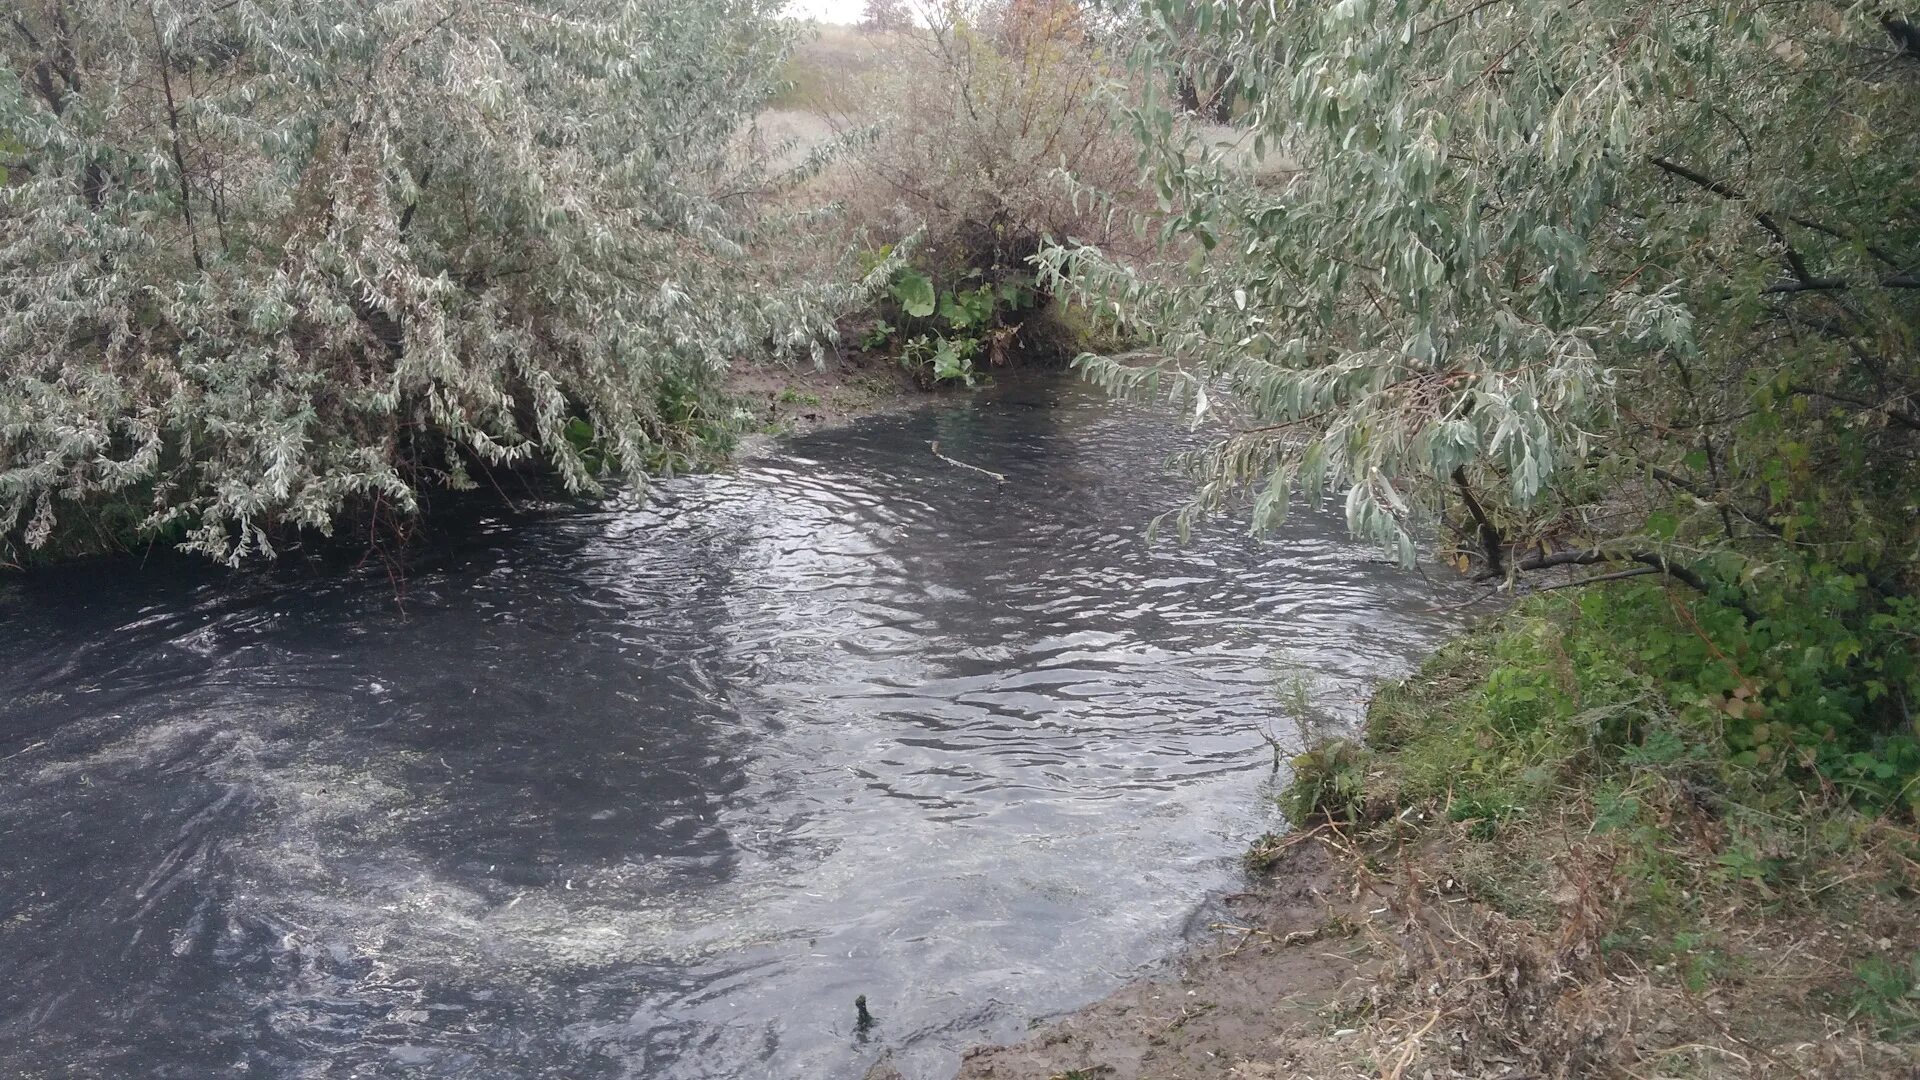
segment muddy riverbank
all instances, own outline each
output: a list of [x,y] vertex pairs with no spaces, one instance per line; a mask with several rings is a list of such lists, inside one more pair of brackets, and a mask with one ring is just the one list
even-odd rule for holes
[[972,1050],[965,1055],[957,1080],[1051,1080],[1064,1076],[1096,1080],[1183,1080],[1202,1077],[1254,1080],[1326,1075],[1305,1070],[1329,1057],[1339,1039],[1323,1010],[1362,986],[1381,968],[1381,961],[1359,930],[1377,897],[1369,890],[1355,896],[1325,849],[1315,842],[1295,844],[1260,881],[1221,900],[1222,914],[1170,973],[1131,983],[1104,1000],[1044,1026],[1022,1042]]
[[[1411,679],[1384,687],[1371,701],[1363,741],[1329,740],[1294,760],[1294,779],[1280,797],[1292,816],[1315,826],[1255,844],[1247,890],[1229,896],[1173,969],[1040,1027],[1020,1041],[968,1051],[958,1080],[1542,1080],[1578,1077],[1910,1078],[1920,1074],[1912,972],[1920,969],[1920,869],[1909,819],[1862,812],[1843,797],[1800,796],[1761,806],[1755,792],[1785,790],[1704,774],[1651,737],[1612,763],[1599,751],[1573,752],[1553,771],[1526,763],[1539,786],[1489,810],[1472,755],[1505,750],[1482,710],[1521,642],[1566,642],[1580,608],[1557,598],[1501,614],[1445,644]],[[1628,812],[1656,821],[1657,828],[1621,828]],[[1531,730],[1506,711],[1507,730]],[[1763,851],[1764,866],[1741,857]]]

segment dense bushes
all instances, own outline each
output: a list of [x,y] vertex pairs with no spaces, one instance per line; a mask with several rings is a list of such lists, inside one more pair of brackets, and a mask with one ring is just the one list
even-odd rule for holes
[[[1911,404],[1920,393],[1920,222],[1905,192],[1920,133],[1904,120],[1920,102],[1920,29],[1868,7],[1723,0],[1681,9],[1649,0],[1554,4],[1469,0],[1358,0],[1328,6],[1151,0],[1138,61],[1153,91],[1127,113],[1160,200],[1136,219],[1139,230],[1199,248],[1185,287],[1171,288],[1085,246],[1049,252],[1042,286],[1069,290],[1152,344],[1151,356],[1084,358],[1091,377],[1120,392],[1169,394],[1218,437],[1194,463],[1201,484],[1190,514],[1249,504],[1256,527],[1273,527],[1294,499],[1341,492],[1351,528],[1411,564],[1429,535],[1465,572],[1497,584],[1536,574],[1661,575],[1714,602],[1698,615],[1736,685],[1701,687],[1701,694],[1743,693],[1724,746],[1760,765],[1813,754],[1821,776],[1883,798],[1913,775],[1913,597],[1920,584],[1920,418]],[[1198,57],[1233,75],[1241,141],[1302,168],[1280,181],[1230,167],[1220,149],[1182,127],[1164,93]]]
[[1044,0],[984,0],[927,6],[928,28],[893,38],[877,64],[841,89],[826,111],[846,131],[873,126],[873,138],[856,146],[849,162],[859,181],[844,192],[854,219],[884,242],[925,230],[918,258],[934,274],[1000,264],[1020,268],[1046,237],[1071,237],[1102,243],[1124,236],[1086,202],[1075,203],[1069,178],[1104,187],[1133,187],[1138,150],[1113,125],[1113,93],[1127,73],[1118,52],[1126,42],[1113,27],[1082,12],[1077,4]]
[[901,362],[926,385],[955,381],[972,387],[980,368],[1004,365],[1026,331],[1026,323],[1038,301],[1032,276],[1002,265],[960,273],[963,285],[940,289],[926,273],[910,265],[895,272],[888,295],[891,302],[869,330],[864,343],[870,347],[897,346]]
[[[1435,0],[1278,6],[1155,0],[1141,62],[1164,77],[1199,49],[1231,67],[1245,103],[1241,141],[1302,166],[1282,187],[1232,169],[1156,95],[1128,112],[1160,200],[1136,227],[1203,247],[1189,287],[1170,289],[1090,250],[1060,249],[1049,257],[1059,280],[1153,338],[1158,362],[1088,361],[1094,376],[1120,389],[1157,385],[1228,425],[1204,469],[1203,509],[1253,492],[1260,524],[1277,522],[1291,497],[1344,487],[1352,527],[1412,560],[1415,534],[1442,513],[1485,512],[1494,546],[1470,545],[1467,555],[1496,575],[1523,568],[1532,545],[1591,543],[1619,553],[1710,539],[1685,532],[1691,522],[1732,537],[1832,543],[1840,567],[1913,557],[1915,536],[1906,505],[1918,432],[1905,402],[1920,386],[1912,351],[1920,303],[1910,271],[1920,260],[1920,223],[1904,204],[1900,181],[1920,136],[1896,122],[1920,93],[1920,66],[1868,11],[1729,0],[1680,11],[1647,0],[1561,5]],[[1628,488],[1635,506],[1603,506]]]
[[0,542],[0,555],[131,530],[228,560],[271,551],[277,535],[414,510],[424,489],[470,486],[482,470],[538,467],[577,492],[594,490],[603,469],[640,469],[691,449],[685,418],[702,412],[726,363],[761,351],[807,351],[842,290],[785,288],[747,257],[757,224],[745,197],[768,179],[734,155],[735,133],[766,93],[787,44],[775,0],[521,2],[479,5],[425,0],[369,5],[30,0],[0,27],[0,168]]

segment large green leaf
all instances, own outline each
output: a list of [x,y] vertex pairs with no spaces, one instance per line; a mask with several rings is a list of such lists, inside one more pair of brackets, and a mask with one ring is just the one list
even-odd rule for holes
[[893,296],[905,313],[914,318],[926,318],[934,313],[936,301],[936,293],[932,282],[926,275],[915,270],[907,269],[899,273],[892,287]]

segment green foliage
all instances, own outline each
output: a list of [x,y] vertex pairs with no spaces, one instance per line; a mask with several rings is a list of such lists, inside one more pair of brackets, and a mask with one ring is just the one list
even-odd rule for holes
[[1021,332],[1021,317],[1039,304],[1032,277],[1011,271],[994,280],[979,281],[987,275],[976,269],[959,274],[960,280],[979,282],[970,286],[938,287],[929,272],[910,266],[896,270],[890,292],[901,325],[883,319],[876,323],[865,339],[869,348],[882,347],[898,335],[903,338],[899,355],[901,364],[927,384],[958,383],[971,387],[976,383],[981,365],[1006,363],[1008,344]]
[[[1631,590],[1607,594],[1584,621],[1612,626],[1613,642],[1581,632],[1530,659],[1565,657],[1571,674],[1506,660],[1472,719],[1505,759],[1465,754],[1493,783],[1469,812],[1492,820],[1634,724],[1637,694],[1734,766],[1839,787],[1869,805],[1911,804],[1920,758],[1915,739],[1916,589],[1920,580],[1920,358],[1920,226],[1907,197],[1920,129],[1905,121],[1920,104],[1909,21],[1872,5],[1719,0],[1680,9],[1654,0],[1533,3],[1516,0],[1376,0],[1282,5],[1149,0],[1138,61],[1163,89],[1201,57],[1230,76],[1244,105],[1236,134],[1257,159],[1286,158],[1286,176],[1240,167],[1156,93],[1125,111],[1158,205],[1133,217],[1138,232],[1189,258],[1181,288],[1082,244],[1045,253],[1042,287],[1070,294],[1151,343],[1146,355],[1080,358],[1089,377],[1119,393],[1167,395],[1218,437],[1191,462],[1200,484],[1183,517],[1249,503],[1256,530],[1279,524],[1293,500],[1343,488],[1349,527],[1412,564],[1420,535],[1469,538],[1448,555],[1496,580],[1570,559],[1674,570],[1713,601],[1686,605],[1688,623]],[[1599,675],[1631,677],[1619,686],[1587,685]]]
[[902,349],[901,362],[908,370],[920,375],[929,383],[958,382],[968,387],[975,386],[975,357],[979,349],[979,341],[973,338],[950,338],[940,335],[922,335],[909,340]]
[[0,555],[91,537],[104,506],[130,510],[135,531],[228,561],[272,553],[275,535],[303,528],[323,532],[377,504],[387,513],[413,513],[421,488],[472,486],[474,470],[538,468],[577,493],[594,494],[605,475],[687,460],[718,427],[713,406],[721,373],[737,358],[808,352],[858,290],[781,282],[748,254],[769,232],[752,207],[723,193],[767,188],[765,169],[736,152],[736,134],[762,101],[789,42],[776,0],[533,0],[477,5],[418,0],[357,6],[274,0],[218,5],[165,0],[146,5],[26,0],[0,28],[0,159],[10,171],[0,195]]
[[[1050,234],[1123,242],[1105,203],[1075,200],[1073,184],[1128,184],[1136,168],[1130,141],[1110,123],[1110,94],[1127,94],[1120,56],[1128,39],[1125,23],[1098,16],[1083,5],[1023,0],[971,0],[919,8],[926,27],[872,36],[877,63],[850,68],[840,100],[822,106],[836,130],[868,134],[850,142],[838,188],[864,243],[913,235],[912,262],[889,278],[884,316],[866,338],[867,348],[892,348],[921,384],[975,383],[983,372],[1020,354],[1057,362],[1095,341],[1073,323],[1048,317],[1028,261]],[[881,244],[862,262],[870,267],[896,252]]]
[[708,385],[670,374],[655,387],[654,412],[669,431],[682,433],[680,439],[658,443],[641,465],[650,473],[665,473],[698,466],[713,457],[722,456],[732,449],[735,431],[722,412],[720,399]]
[[855,257],[859,272],[862,277],[872,274],[893,263],[899,246],[892,244],[884,244],[877,247],[861,249]]
[[943,295],[939,307],[939,314],[953,329],[961,331],[984,324],[991,318],[997,305],[997,294],[991,285],[961,292],[949,292]]
[[568,421],[563,430],[563,434],[573,451],[580,456],[582,463],[591,473],[602,473],[606,467],[606,459],[593,425],[585,419],[574,417]]
[[1696,993],[1741,984],[1759,965],[1772,972],[1779,943],[1819,928],[1839,966],[1823,958],[1814,990],[1830,1007],[1892,1039],[1920,1034],[1920,963],[1899,960],[1910,949],[1912,832],[1885,819],[1908,799],[1899,780],[1860,772],[1850,755],[1897,761],[1884,731],[1826,726],[1834,694],[1860,681],[1830,656],[1811,658],[1785,622],[1749,621],[1720,603],[1674,589],[1625,584],[1535,598],[1497,622],[1447,644],[1410,679],[1382,689],[1369,708],[1364,744],[1342,739],[1314,746],[1297,759],[1281,805],[1296,824],[1331,817],[1357,851],[1381,853],[1380,873],[1398,874],[1405,851],[1415,851],[1421,876],[1565,940],[1582,933],[1624,974],[1650,974]]
[[1028,261],[1050,234],[1123,242],[1105,203],[1075,200],[1073,184],[1125,184],[1134,174],[1134,150],[1110,121],[1112,91],[1126,96],[1126,71],[1117,61],[1129,39],[1129,23],[1101,17],[1081,4],[1018,0],[923,5],[924,27],[875,37],[879,66],[850,72],[841,99],[822,110],[837,130],[869,136],[851,140],[838,187],[863,243],[914,235],[912,262],[891,277],[883,322],[894,331],[869,336],[871,349],[897,343],[898,355],[921,383],[973,382],[982,370],[1008,362],[1014,349],[1029,353],[1023,323],[1044,322],[1038,355],[1059,361],[1093,340],[1073,336],[1065,323],[1040,317],[1041,298]]
[[[1367,738],[1372,745],[1399,752],[1392,783],[1401,799],[1446,798],[1455,819],[1499,820],[1537,807],[1570,776],[1694,772],[1722,787],[1752,792],[1780,778],[1805,786],[1829,786],[1868,808],[1913,807],[1920,752],[1912,730],[1874,717],[1863,674],[1900,667],[1903,694],[1918,694],[1904,641],[1920,628],[1909,621],[1890,625],[1871,646],[1846,638],[1814,604],[1787,606],[1751,624],[1735,609],[1650,586],[1618,586],[1529,604],[1506,632],[1450,647],[1440,663],[1472,655],[1483,673],[1475,686],[1448,699],[1444,711],[1430,715],[1431,698],[1414,686],[1385,690],[1375,704]],[[1623,787],[1605,796],[1597,817],[1602,825],[1634,818],[1633,791]],[[1745,874],[1749,868],[1730,861],[1728,873]]]
[[940,338],[935,345],[931,359],[932,372],[935,382],[959,380],[972,387],[974,369],[973,356],[978,350],[977,342],[972,339],[961,339],[955,340]]
[[1281,797],[1281,807],[1289,820],[1297,825],[1324,819],[1344,822],[1363,818],[1367,789],[1367,768],[1370,756],[1366,749],[1347,739],[1322,741],[1291,760],[1291,778]]
[[868,328],[861,340],[862,347],[869,350],[883,349],[892,340],[899,329],[886,319],[878,319]]
[[[1199,56],[1228,72],[1246,106],[1234,135],[1260,160],[1284,159],[1297,170],[1282,177],[1240,167],[1158,95],[1126,111],[1159,204],[1134,218],[1136,230],[1191,258],[1184,289],[1077,244],[1047,254],[1047,287],[1067,289],[1154,344],[1152,357],[1083,357],[1088,376],[1118,392],[1169,395],[1220,436],[1195,463],[1201,482],[1191,514],[1252,500],[1256,528],[1277,525],[1293,499],[1342,487],[1350,527],[1412,563],[1418,536],[1450,507],[1464,478],[1517,548],[1540,538],[1622,551],[1656,545],[1736,547],[1766,562],[1815,550],[1815,561],[1892,580],[1909,573],[1920,539],[1913,509],[1920,421],[1905,404],[1920,386],[1912,345],[1920,333],[1913,268],[1920,263],[1920,224],[1904,203],[1920,130],[1902,121],[1920,101],[1913,65],[1875,5],[1719,0],[1682,9],[1654,0],[1535,3],[1524,0],[1385,0],[1269,5],[1210,0],[1149,0],[1140,64],[1165,88]],[[1617,515],[1619,496],[1651,508],[1655,517]]]
[[936,293],[931,279],[925,274],[909,267],[901,270],[896,274],[892,288],[893,299],[900,307],[903,313],[912,318],[925,318],[934,314],[936,303]]

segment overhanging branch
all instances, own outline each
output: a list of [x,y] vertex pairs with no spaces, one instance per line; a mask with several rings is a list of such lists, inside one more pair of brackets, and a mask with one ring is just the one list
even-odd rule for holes
[[1638,566],[1625,570],[1593,575],[1569,581],[1536,586],[1533,591],[1542,592],[1583,586],[1658,574],[1663,573],[1659,568],[1647,566]]
[[[1638,563],[1705,595],[1713,595],[1713,589],[1708,581],[1692,569],[1675,562],[1660,552],[1592,548],[1537,553],[1515,562],[1514,567],[1517,572],[1540,571],[1559,567],[1584,566],[1612,563]],[[1744,597],[1735,593],[1730,601],[1750,622],[1759,620],[1759,614]]]
[[1885,416],[1889,422],[1907,430],[1920,431],[1920,415],[1896,408],[1891,402],[1879,403],[1837,392],[1798,385],[1789,385],[1789,392],[1805,396],[1821,397],[1840,403],[1854,406],[1870,412],[1877,412]]
[[1761,290],[1763,295],[1772,295],[1808,292],[1827,292],[1844,291],[1859,287],[1895,289],[1909,289],[1920,288],[1920,278],[1912,275],[1891,275],[1867,282],[1859,282],[1835,278],[1792,279],[1774,283]]
[[[1897,289],[1920,288],[1920,276],[1908,273],[1895,274],[1864,282],[1813,274],[1780,221],[1767,211],[1755,210],[1754,219],[1774,240],[1779,247],[1790,277],[1763,288],[1762,295],[1778,295],[1808,292],[1835,292],[1861,287]],[[1660,155],[1650,155],[1647,160],[1660,170],[1732,202],[1748,202],[1748,196],[1737,188]],[[1807,228],[1847,242],[1857,240],[1840,229],[1795,215],[1789,219]],[[1863,245],[1877,258],[1896,267],[1901,265],[1885,252],[1871,245]]]

